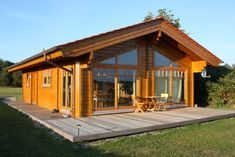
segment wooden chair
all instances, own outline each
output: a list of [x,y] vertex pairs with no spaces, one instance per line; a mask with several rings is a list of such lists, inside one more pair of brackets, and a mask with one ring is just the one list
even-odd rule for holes
[[135,97],[134,100],[136,108],[135,113],[141,112],[144,113],[145,103],[143,102],[141,102],[141,98],[137,97]]
[[162,106],[163,107],[163,111],[166,111],[166,106],[168,105],[168,101],[169,95],[166,93],[161,93],[161,95],[159,105],[159,110]]

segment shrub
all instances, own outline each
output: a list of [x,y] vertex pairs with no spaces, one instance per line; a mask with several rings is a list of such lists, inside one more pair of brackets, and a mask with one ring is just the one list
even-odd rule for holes
[[235,100],[235,71],[233,68],[232,72],[231,72],[223,77],[222,77],[216,82],[209,82],[207,83],[208,95],[208,103],[210,106],[217,107],[223,107],[226,105],[231,105]]

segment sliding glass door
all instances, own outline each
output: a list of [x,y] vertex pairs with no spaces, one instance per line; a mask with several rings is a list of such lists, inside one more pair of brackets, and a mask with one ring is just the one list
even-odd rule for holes
[[155,72],[155,83],[154,81],[155,87],[155,95],[160,96],[162,95],[160,94],[168,94],[169,98],[175,103],[183,103],[184,101],[184,90],[185,78],[184,80],[185,73],[185,69],[179,66],[171,60],[165,56],[156,51],[155,52],[154,66]]
[[117,80],[118,88],[118,105],[119,107],[124,106],[133,106],[133,96],[137,95],[136,94],[136,70],[129,70],[119,69],[118,72],[118,82]]
[[155,73],[155,94],[159,96],[164,93],[169,94],[170,84],[170,77],[169,72],[168,70],[164,71],[166,70],[156,70]]
[[94,110],[111,109],[115,109],[128,107],[133,106],[133,99],[136,94],[136,89],[137,89],[136,85],[137,63],[137,50],[133,48],[133,50],[102,60],[96,64],[93,70],[94,76]]
[[115,70],[113,69],[94,69],[94,104],[95,109],[100,108],[114,108],[115,103]]

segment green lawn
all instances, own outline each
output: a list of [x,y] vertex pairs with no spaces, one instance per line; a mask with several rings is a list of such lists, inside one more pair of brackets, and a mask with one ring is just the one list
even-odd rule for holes
[[33,121],[31,119],[19,112],[0,102],[0,156],[41,156],[45,157],[54,156],[85,156],[89,157],[102,156],[112,156],[116,157],[127,156],[139,156],[143,157],[152,156],[225,156],[235,156],[235,118],[226,119],[217,121],[193,125],[177,128],[164,130],[127,137],[121,137],[110,140],[106,140],[88,143],[81,143],[73,144],[57,135],[48,129]]
[[[37,156],[41,157],[62,156],[85,156],[90,157],[105,156],[109,157],[112,156],[116,157],[133,156],[147,157],[152,156],[212,156],[235,156],[235,118],[221,120],[205,123],[198,124],[177,128],[169,129],[125,137],[110,139],[87,143],[72,143],[64,139],[50,130],[35,122],[23,114],[1,102],[0,103],[0,157],[9,156]],[[0,97],[17,95],[18,99],[20,97],[21,89],[0,87]]]
[[21,100],[22,92],[22,88],[8,87],[4,87],[0,86],[0,99],[4,97],[7,97],[11,96],[16,97],[17,100]]

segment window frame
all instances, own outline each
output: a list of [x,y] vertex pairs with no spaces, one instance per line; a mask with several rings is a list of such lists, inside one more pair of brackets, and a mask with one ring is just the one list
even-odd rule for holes
[[26,76],[26,87],[30,87],[31,74],[29,73],[27,73]]
[[[156,96],[156,82],[155,84],[156,76],[156,71],[168,71],[169,82],[169,96],[173,101],[173,79],[177,78],[181,78],[183,79],[184,89],[184,100],[179,102],[178,103],[174,102],[176,104],[180,104],[185,103],[187,98],[185,98],[185,93],[187,89],[186,84],[188,83],[186,78],[187,68],[185,68],[179,65],[166,56],[160,52],[155,48],[153,52],[153,81],[152,79],[154,93]],[[158,53],[164,57],[165,57],[170,60],[170,65],[168,66],[157,66],[155,58],[156,53]],[[175,73],[176,71],[181,72],[183,73],[182,77],[180,76],[175,76]],[[166,77],[165,75],[164,77]],[[178,66],[175,66],[176,65]]]
[[52,70],[50,69],[45,69],[47,70],[43,70],[42,79],[42,87],[51,87],[52,81]]

